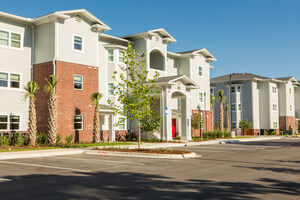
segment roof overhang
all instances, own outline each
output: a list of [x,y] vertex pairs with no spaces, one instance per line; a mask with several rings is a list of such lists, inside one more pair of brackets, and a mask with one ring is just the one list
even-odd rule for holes
[[117,44],[104,44],[106,45],[102,45],[106,48],[119,49],[126,50],[127,48],[127,46],[125,46]]
[[134,43],[129,40],[122,38],[117,37],[103,33],[100,33],[99,36],[102,37],[107,38],[113,40],[124,42],[128,43],[129,42]]
[[178,77],[174,77],[174,79],[171,79],[167,81],[161,82],[157,82],[154,84],[159,84],[157,85],[161,86],[176,85],[177,83],[175,82],[180,81],[189,89],[199,89],[199,88],[198,84],[193,81],[185,75],[182,75]]
[[173,57],[179,57],[177,58],[183,57],[187,57],[199,55],[199,54],[205,57],[206,61],[209,62],[217,61],[217,59],[205,48],[196,50],[192,51],[184,52],[181,53],[167,52],[167,55]]
[[139,33],[125,36],[121,37],[123,38],[134,39],[146,37],[149,36],[147,37],[151,36],[150,37],[158,35],[158,34],[162,36],[164,42],[167,43],[171,43],[176,42],[176,39],[169,34],[165,29],[161,28],[159,29],[150,30],[148,31]]
[[27,18],[11,14],[0,11],[0,17],[1,17],[15,21],[18,21],[23,23],[30,24],[32,20],[31,18]]

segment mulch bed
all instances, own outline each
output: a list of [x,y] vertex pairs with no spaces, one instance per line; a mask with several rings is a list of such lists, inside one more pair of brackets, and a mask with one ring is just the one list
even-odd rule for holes
[[180,150],[163,149],[142,149],[144,148],[138,149],[130,149],[114,148],[106,148],[102,149],[98,149],[104,151],[109,151],[124,152],[141,153],[145,153],[162,154],[185,154],[190,153],[192,152]]

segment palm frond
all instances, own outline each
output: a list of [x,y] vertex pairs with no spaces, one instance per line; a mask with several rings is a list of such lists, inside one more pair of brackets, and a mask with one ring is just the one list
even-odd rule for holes
[[25,92],[24,91],[23,101],[26,101],[28,97],[32,97],[34,101],[36,99],[35,95],[39,88],[39,87],[37,83],[33,81],[30,81],[26,84],[28,85],[23,86],[23,88]]
[[94,92],[90,97],[90,99],[91,99],[93,103],[96,108],[99,106],[99,102],[103,95],[102,94],[98,92]]
[[47,84],[45,84],[44,89],[45,93],[52,93],[54,92],[56,87],[58,83],[58,78],[54,75],[50,75],[48,79],[46,78],[45,77]]

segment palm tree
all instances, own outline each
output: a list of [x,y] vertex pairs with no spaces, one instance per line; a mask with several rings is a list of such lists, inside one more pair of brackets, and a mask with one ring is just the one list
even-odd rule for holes
[[54,75],[50,75],[48,79],[46,78],[47,83],[44,87],[44,91],[48,94],[49,94],[48,105],[48,110],[49,114],[48,123],[49,135],[48,135],[50,143],[52,144],[56,144],[57,134],[57,102],[56,89],[58,82],[58,78]]
[[225,105],[225,109],[226,119],[226,129],[228,132],[230,127],[229,120],[229,105],[227,105],[229,104]]
[[39,88],[36,82],[30,81],[29,81],[26,86],[24,86],[25,93],[24,96],[23,100],[25,101],[26,100],[29,98],[29,108],[28,125],[29,141],[29,145],[31,146],[35,146],[36,142],[37,128],[37,123],[36,110],[35,103],[36,97],[35,95],[37,91]]
[[[219,102],[219,127],[221,132],[225,131],[224,130],[223,114],[223,104],[226,100],[226,96],[224,94],[224,90],[219,90],[217,96],[217,98]],[[224,133],[223,136],[224,138]]]
[[95,143],[99,143],[100,141],[100,124],[99,107],[99,101],[102,97],[102,94],[98,92],[94,92],[90,97],[95,107],[94,117],[93,132],[93,142]]
[[212,94],[210,94],[210,103],[211,117],[211,127],[213,131],[214,128],[214,110],[215,96]]

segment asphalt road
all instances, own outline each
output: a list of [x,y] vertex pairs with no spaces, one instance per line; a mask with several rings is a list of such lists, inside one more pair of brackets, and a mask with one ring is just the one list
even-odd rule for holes
[[187,147],[181,149],[191,150],[204,157],[199,158],[180,160],[116,157],[83,154],[78,155],[42,158],[7,160],[0,161],[0,200],[29,199],[137,199],[258,199],[286,200],[300,199],[300,140],[285,139],[269,141]]

